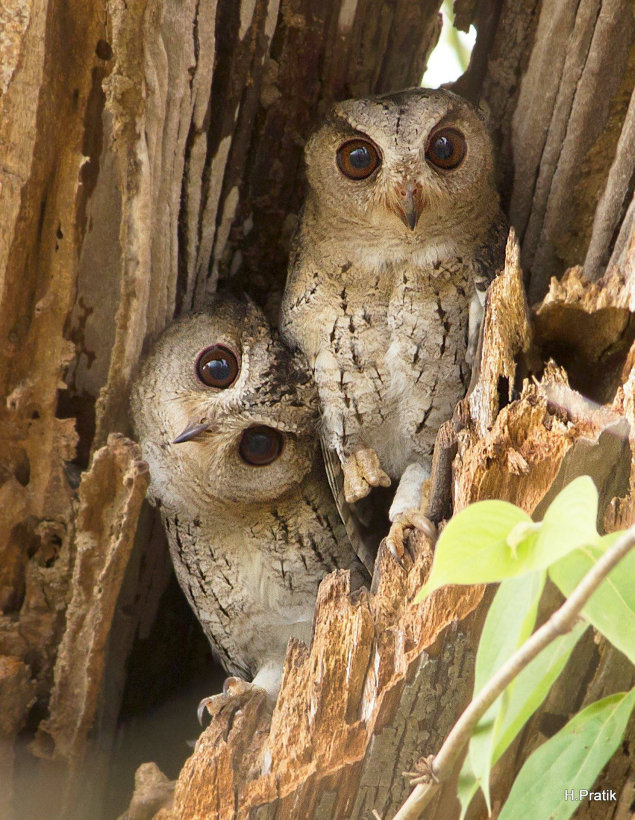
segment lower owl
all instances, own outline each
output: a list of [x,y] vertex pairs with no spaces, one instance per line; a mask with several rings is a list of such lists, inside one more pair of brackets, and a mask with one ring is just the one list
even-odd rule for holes
[[132,390],[131,405],[134,426],[151,474],[149,499],[160,508],[178,581],[223,667],[230,673],[249,680],[275,697],[289,637],[310,643],[314,608],[319,581],[328,573],[339,568],[350,569],[352,588],[368,581],[366,570],[356,557],[337,512],[323,471],[316,432],[318,417],[317,394],[306,369],[273,335],[262,313],[251,301],[218,296],[205,311],[179,320],[165,331],[143,364]]

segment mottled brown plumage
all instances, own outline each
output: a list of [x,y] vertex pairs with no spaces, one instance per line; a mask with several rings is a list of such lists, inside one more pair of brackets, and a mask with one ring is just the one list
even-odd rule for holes
[[[492,147],[481,112],[449,91],[416,88],[396,94],[337,103],[307,144],[305,153],[309,190],[291,261],[281,312],[281,329],[286,340],[305,355],[317,383],[322,408],[323,440],[327,459],[341,462],[345,500],[354,503],[373,488],[405,477],[391,510],[391,520],[418,504],[421,482],[429,471],[436,432],[465,392],[487,286],[502,264],[506,229],[495,186]],[[472,319],[468,342],[468,316]]]
[[325,574],[338,568],[351,569],[355,586],[367,577],[349,542],[334,505],[323,470],[315,431],[318,417],[316,391],[304,366],[275,338],[259,309],[251,301],[217,297],[207,311],[179,320],[163,334],[141,368],[131,396],[133,422],[152,475],[149,496],[161,509],[177,578],[221,663],[231,673],[250,680],[273,694],[277,688],[288,639],[293,636],[310,643],[314,605],[319,582]]

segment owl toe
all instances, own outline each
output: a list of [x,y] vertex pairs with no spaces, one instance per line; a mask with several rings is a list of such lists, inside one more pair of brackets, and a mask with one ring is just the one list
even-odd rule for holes
[[408,537],[411,530],[416,530],[422,533],[433,545],[436,541],[438,536],[436,527],[433,522],[417,509],[410,509],[398,515],[391,525],[390,530],[386,538],[386,545],[398,564],[407,572],[416,558],[417,551],[414,547],[416,540]]
[[197,708],[197,716],[201,726],[206,711],[212,720],[221,713],[229,709],[231,712],[235,712],[242,707],[247,699],[258,693],[266,698],[267,694],[261,687],[254,683],[245,681],[237,677],[228,677],[224,682],[222,692],[202,699]]
[[374,449],[368,448],[363,448],[350,455],[343,464],[345,498],[348,503],[354,503],[369,494],[372,488],[380,486],[386,487],[390,486],[391,480],[381,467],[380,461]]

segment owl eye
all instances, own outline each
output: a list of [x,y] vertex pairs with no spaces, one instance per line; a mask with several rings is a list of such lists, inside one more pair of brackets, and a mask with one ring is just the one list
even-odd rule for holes
[[427,160],[437,167],[446,170],[451,170],[457,168],[461,163],[466,155],[467,147],[464,136],[457,130],[453,128],[442,128],[433,133],[430,138],[426,150],[426,156]]
[[378,149],[371,141],[360,139],[352,139],[341,145],[337,152],[337,163],[340,170],[345,176],[353,180],[362,180],[368,178],[379,166],[381,161]]
[[244,431],[239,444],[239,452],[242,459],[248,464],[255,466],[262,466],[269,465],[279,457],[283,448],[283,436],[278,430],[265,426],[255,426]]
[[205,349],[199,354],[196,364],[196,374],[200,381],[207,386],[224,389],[231,386],[235,381],[239,372],[239,364],[237,356],[224,345],[214,345]]

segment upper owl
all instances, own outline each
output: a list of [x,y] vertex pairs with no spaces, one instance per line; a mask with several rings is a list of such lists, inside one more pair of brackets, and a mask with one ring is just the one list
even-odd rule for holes
[[420,480],[429,468],[436,433],[466,390],[470,356],[475,348],[486,286],[503,264],[506,227],[495,186],[492,144],[481,111],[450,91],[418,88],[403,92],[336,104],[305,146],[308,193],[294,247],[281,312],[281,330],[289,343],[304,353],[314,373],[322,405],[323,437],[327,456],[336,453],[343,468],[343,485],[347,501],[357,501],[374,487],[402,477],[408,465],[416,465],[417,482],[410,473],[407,504],[415,501]]
[[500,220],[491,142],[482,112],[450,91],[417,88],[398,93],[337,103],[306,145],[305,156],[309,191],[305,205],[304,223],[319,221],[328,232],[326,238],[331,242],[346,244],[348,253],[376,263],[401,260],[414,253],[421,262],[427,257],[434,258],[466,245],[472,250],[476,242],[485,242],[492,224]]
[[345,535],[326,482],[315,437],[317,406],[315,388],[303,364],[285,348],[269,327],[261,311],[249,300],[217,296],[205,311],[178,320],[164,332],[144,362],[131,392],[132,420],[151,474],[149,496],[161,510],[177,578],[223,666],[233,673],[251,679],[273,694],[276,690],[288,640],[292,635],[309,643],[317,586],[326,573],[339,568],[351,569],[357,586],[367,576]]

